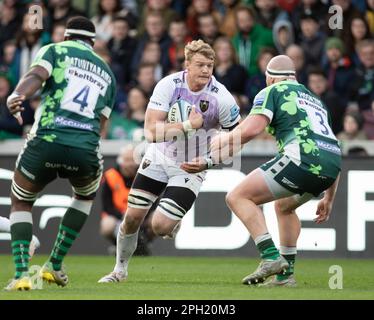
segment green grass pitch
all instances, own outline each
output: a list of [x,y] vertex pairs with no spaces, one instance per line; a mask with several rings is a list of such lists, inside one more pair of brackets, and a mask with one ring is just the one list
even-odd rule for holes
[[[256,269],[258,263],[257,259],[232,258],[184,257],[134,257],[131,262],[128,281],[118,284],[98,284],[97,280],[102,276],[112,270],[115,258],[102,256],[68,256],[65,261],[70,281],[67,287],[61,288],[54,285],[44,284],[43,290],[35,290],[28,292],[8,292],[0,291],[0,300],[9,299],[124,299],[170,300],[179,299],[225,300],[230,299],[368,299],[374,299],[374,260],[334,259],[298,259],[296,263],[296,276],[298,283],[298,288],[269,288],[249,287],[241,284],[241,278]],[[3,288],[13,273],[13,265],[11,256],[0,255],[0,284]],[[329,285],[329,278],[334,275],[329,273],[330,265],[340,265],[343,269],[343,289],[330,290]],[[47,256],[35,256],[30,265],[42,265]]]

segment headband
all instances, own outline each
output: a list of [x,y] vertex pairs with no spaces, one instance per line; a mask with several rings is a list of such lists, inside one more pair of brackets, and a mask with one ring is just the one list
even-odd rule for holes
[[66,29],[64,35],[65,37],[75,35],[80,35],[92,38],[95,38],[96,36],[97,35],[93,32],[90,32],[85,30],[75,29]]
[[296,76],[296,72],[292,70],[275,70],[267,68],[266,72],[266,76],[267,75],[274,78],[278,78],[290,76]]

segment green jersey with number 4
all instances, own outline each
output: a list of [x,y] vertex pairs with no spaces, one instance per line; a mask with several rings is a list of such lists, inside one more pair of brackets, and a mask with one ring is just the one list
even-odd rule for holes
[[336,178],[340,171],[341,163],[341,152],[338,141],[332,131],[330,124],[330,117],[328,111],[322,102],[306,88],[301,84],[296,81],[289,80],[279,82],[267,87],[258,93],[254,100],[253,107],[250,114],[261,114],[266,116],[270,121],[268,128],[269,133],[275,136],[280,153],[285,154],[291,158],[299,167],[312,173],[321,176]]
[[65,41],[60,43],[47,45],[41,48],[32,66],[42,66],[47,70],[50,76],[45,83],[42,92],[42,102],[36,113],[34,126],[31,131],[31,137],[36,136],[49,142],[87,149],[97,148],[100,137],[100,119],[102,115],[109,119],[115,99],[115,79],[108,65],[95,53],[90,45],[82,41]]

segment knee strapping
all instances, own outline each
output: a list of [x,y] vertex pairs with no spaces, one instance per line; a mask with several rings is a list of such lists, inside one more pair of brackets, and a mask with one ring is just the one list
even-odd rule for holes
[[128,206],[134,208],[145,209],[149,209],[157,198],[157,196],[148,193],[144,191],[140,190],[131,189],[131,190],[128,196]]
[[100,185],[102,174],[100,174],[97,178],[87,185],[82,187],[72,187],[74,193],[81,196],[86,197],[87,197],[95,193],[98,189]]
[[30,202],[34,202],[37,198],[37,193],[30,192],[24,189],[16,184],[15,181],[12,181],[11,189],[14,196],[18,199],[24,201]]
[[160,201],[158,208],[161,213],[174,220],[179,220],[183,218],[186,213],[185,209],[184,209],[173,200],[169,198],[162,198]]

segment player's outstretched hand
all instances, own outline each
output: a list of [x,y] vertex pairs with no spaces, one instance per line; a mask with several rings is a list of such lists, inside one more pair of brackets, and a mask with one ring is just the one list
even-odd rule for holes
[[22,105],[25,99],[25,96],[21,95],[21,96],[16,95],[12,95],[8,97],[7,102],[7,106],[9,110],[9,111],[17,120],[20,125],[24,124],[23,123],[23,120],[21,114],[22,111],[24,111],[24,107]]
[[197,113],[196,108],[193,104],[192,109],[189,115],[189,119],[188,119],[191,123],[192,128],[194,129],[198,129],[202,127],[203,123],[203,119],[202,115],[198,112]]
[[327,200],[323,198],[323,199],[320,200],[318,204],[316,213],[317,217],[317,218],[313,220],[318,224],[328,221],[332,207],[332,202]]
[[180,167],[183,170],[189,173],[197,173],[203,171],[207,169],[207,162],[204,158],[200,157],[196,158],[195,158],[190,162],[183,162]]

